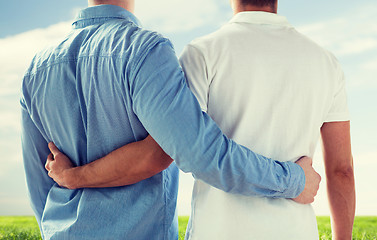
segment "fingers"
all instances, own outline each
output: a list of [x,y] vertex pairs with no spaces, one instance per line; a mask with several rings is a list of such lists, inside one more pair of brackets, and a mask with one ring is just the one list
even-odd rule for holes
[[320,183],[321,181],[321,177],[315,170],[312,166],[312,159],[308,157],[301,157],[296,163],[302,167],[304,171],[306,179],[305,185],[305,189],[304,190],[294,201],[299,202],[297,203],[308,204],[313,203],[318,192]]
[[56,155],[60,154],[60,152],[58,148],[57,148],[53,142],[50,142],[48,145],[48,146],[50,150],[53,155],[54,156],[58,156]]

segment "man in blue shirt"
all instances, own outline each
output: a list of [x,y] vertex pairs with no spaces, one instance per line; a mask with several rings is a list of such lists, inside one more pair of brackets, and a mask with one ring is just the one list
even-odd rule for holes
[[[228,139],[211,119],[201,109],[195,98],[188,88],[170,41],[155,32],[143,30],[132,13],[134,1],[129,0],[105,2],[113,5],[101,5],[104,1],[89,1],[90,7],[81,11],[73,25],[73,29],[61,43],[36,54],[23,80],[21,101],[22,111],[22,140],[24,164],[31,203],[44,239],[177,239],[177,223],[176,202],[178,182],[178,169],[163,152],[167,153],[183,171],[192,172],[196,177],[222,190],[233,193],[273,197],[294,198],[304,203],[312,201],[318,187],[318,177],[310,165],[310,159],[304,158],[299,164],[278,162],[256,154]],[[132,145],[130,156],[149,154],[148,162],[156,167],[142,175],[145,180],[132,185],[115,188],[100,188],[68,189],[59,187],[48,175],[44,168],[45,160],[49,152],[47,145],[52,140],[78,167],[89,163],[128,143],[139,142]],[[154,176],[156,168],[166,169]],[[139,152],[149,145],[152,150]],[[135,166],[140,162],[134,159]]]

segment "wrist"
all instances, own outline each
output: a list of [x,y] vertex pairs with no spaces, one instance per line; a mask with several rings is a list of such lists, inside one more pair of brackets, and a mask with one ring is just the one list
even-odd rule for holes
[[80,186],[80,180],[79,182],[80,176],[80,169],[79,167],[76,167],[68,169],[65,171],[66,187],[69,189],[75,189],[82,188],[82,186]]
[[295,198],[297,197],[304,191],[306,183],[306,178],[305,173],[303,169],[299,164],[291,162],[286,162],[288,168],[290,172],[290,179],[289,184],[290,182],[289,188],[292,189],[291,192],[292,197],[290,198]]

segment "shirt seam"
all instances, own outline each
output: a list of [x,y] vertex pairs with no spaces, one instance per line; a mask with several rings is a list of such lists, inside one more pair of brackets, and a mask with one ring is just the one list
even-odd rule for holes
[[350,112],[338,112],[336,113],[332,113],[328,114],[324,121],[325,123],[328,122],[344,121],[348,121],[350,120],[349,113]]
[[130,75],[130,79],[135,79],[136,75],[136,73],[140,68],[142,63],[147,57],[151,50],[160,44],[162,45],[165,44],[169,45],[171,48],[171,44],[169,40],[168,39],[159,37],[159,38],[154,41],[144,48],[144,49],[138,56],[140,57],[136,57],[134,63],[131,63],[131,65],[130,69],[132,69],[133,70],[131,74]]
[[[208,67],[208,64],[207,63],[209,62],[207,57],[205,55],[200,47],[196,46],[195,45],[190,43],[190,44],[187,45],[187,47],[190,47],[196,50],[203,58],[206,64],[207,76],[208,85],[210,86],[212,83],[213,79],[212,79],[212,75],[213,75],[211,71]],[[210,78],[211,80],[209,80]]]
[[203,57],[205,63],[205,67],[207,72],[207,78],[206,80],[208,85],[207,92],[207,96],[206,109],[201,108],[202,111],[208,113],[209,104],[210,98],[210,89],[214,79],[212,77],[213,74],[208,66],[209,61],[208,60],[204,53],[200,48],[201,47],[195,46],[196,45],[190,43],[190,44],[187,45],[187,47],[191,47],[193,49],[202,57]]
[[[72,23],[73,28],[76,29],[81,29],[90,26],[104,24],[110,21],[119,20],[123,20],[122,22],[124,23],[136,25],[134,26],[139,27],[135,22],[131,20],[126,18],[116,17],[92,17],[94,18],[81,19],[76,21]],[[83,21],[93,21],[95,20],[99,22],[85,23],[80,23]],[[105,18],[109,19],[102,22],[100,22],[100,20]]]
[[111,55],[82,55],[78,57],[65,58],[57,59],[49,64],[45,66],[39,66],[32,70],[27,72],[24,76],[27,77],[31,77],[38,73],[38,72],[42,71],[59,64],[71,62],[76,62],[80,59],[85,58],[111,58],[115,57],[117,59],[124,57],[123,54],[115,54]]

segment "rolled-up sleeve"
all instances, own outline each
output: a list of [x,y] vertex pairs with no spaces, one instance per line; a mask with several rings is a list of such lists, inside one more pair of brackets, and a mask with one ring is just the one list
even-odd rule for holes
[[295,198],[303,191],[305,184],[305,177],[302,168],[296,164],[289,162],[279,162],[257,154],[227,138],[212,119],[202,111],[198,102],[187,86],[182,70],[170,42],[166,40],[150,48],[133,67],[134,71],[129,76],[134,111],[146,129],[164,150],[168,154],[174,159],[179,168],[185,172],[191,172],[197,178],[202,180],[211,185],[224,191],[237,194],[283,198]]

